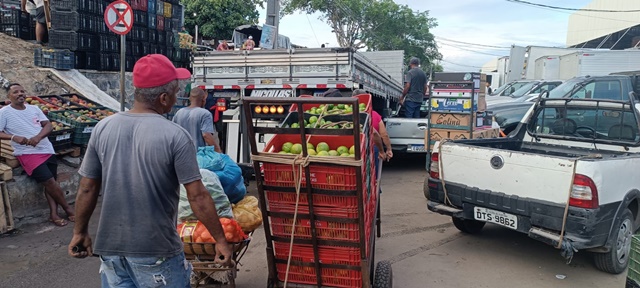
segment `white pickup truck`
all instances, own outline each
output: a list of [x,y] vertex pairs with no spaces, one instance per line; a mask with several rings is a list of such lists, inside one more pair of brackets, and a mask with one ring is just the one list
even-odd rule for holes
[[[575,251],[584,250],[593,252],[596,268],[609,273],[623,273],[629,262],[631,237],[640,224],[640,157],[639,105],[634,93],[620,93],[620,85],[625,92],[629,85],[610,82],[606,85],[596,84],[595,90],[598,95],[625,95],[614,100],[598,100],[591,97],[577,98],[541,98],[527,113],[517,128],[506,138],[454,141],[437,143],[432,154],[425,189],[429,210],[451,216],[455,227],[466,233],[479,233],[486,223],[492,223],[524,233],[533,238],[562,250],[565,257],[571,257]],[[610,99],[615,97],[600,97]]]

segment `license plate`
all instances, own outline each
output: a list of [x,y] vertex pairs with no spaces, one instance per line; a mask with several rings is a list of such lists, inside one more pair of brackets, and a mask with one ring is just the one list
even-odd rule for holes
[[419,152],[424,152],[425,150],[425,146],[423,145],[409,145],[408,147],[408,151]]
[[518,225],[518,220],[517,216],[510,214],[498,211],[485,208],[478,207],[474,207],[474,218],[477,220],[493,223],[513,229],[517,229]]

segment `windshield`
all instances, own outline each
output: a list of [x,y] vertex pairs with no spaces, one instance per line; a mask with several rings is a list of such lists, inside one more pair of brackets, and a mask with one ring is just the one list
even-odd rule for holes
[[509,96],[513,98],[518,98],[523,96],[529,93],[533,88],[535,86],[539,84],[539,82],[529,82],[531,83],[527,83],[522,86],[510,95]]
[[587,100],[573,100],[569,102],[562,100],[554,100],[552,101],[544,101],[535,113],[528,125],[528,132],[538,137],[555,138],[570,138],[577,141],[615,142],[638,143],[639,139],[636,117],[629,104],[622,103],[600,102],[596,104]]
[[506,88],[510,87],[513,83],[506,83],[494,90],[492,94],[490,94],[490,96],[497,95],[501,94]]
[[567,94],[571,92],[575,85],[579,83],[584,82],[584,79],[576,78],[567,81],[557,87],[549,92],[549,94],[548,98],[564,98]]

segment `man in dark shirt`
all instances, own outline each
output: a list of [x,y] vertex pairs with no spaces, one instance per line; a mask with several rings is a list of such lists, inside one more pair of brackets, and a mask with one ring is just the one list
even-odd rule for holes
[[405,118],[420,118],[420,108],[422,104],[423,98],[428,90],[427,83],[427,77],[424,71],[419,68],[420,64],[420,60],[414,56],[410,61],[410,68],[405,77],[405,86],[400,102],[405,108]]

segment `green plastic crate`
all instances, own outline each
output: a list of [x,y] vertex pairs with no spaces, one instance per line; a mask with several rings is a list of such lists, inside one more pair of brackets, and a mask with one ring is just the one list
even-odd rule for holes
[[636,285],[630,287],[640,287],[640,235],[634,235],[632,238],[631,250],[627,276],[627,284],[632,283]]
[[[73,111],[69,110],[65,110],[63,111],[50,111],[47,116],[51,120],[60,122],[66,124],[74,129],[73,138],[73,143],[79,145],[86,145],[88,142],[92,132],[98,121],[79,114]],[[82,120],[88,122],[77,122],[78,117]]]

